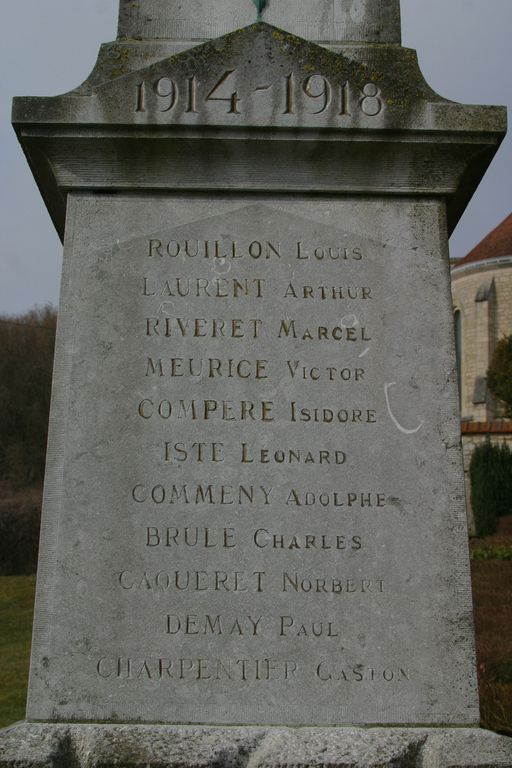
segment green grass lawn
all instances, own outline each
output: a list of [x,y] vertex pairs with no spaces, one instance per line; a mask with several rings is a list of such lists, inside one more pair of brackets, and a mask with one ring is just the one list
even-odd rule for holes
[[24,719],[31,639],[33,608],[35,588],[35,576],[11,576],[0,578],[0,727]]

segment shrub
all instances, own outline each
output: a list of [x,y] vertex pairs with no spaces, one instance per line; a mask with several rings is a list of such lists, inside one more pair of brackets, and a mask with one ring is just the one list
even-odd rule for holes
[[508,418],[512,417],[512,334],[500,340],[496,346],[487,374],[488,387],[496,399],[505,417]]
[[512,561],[512,546],[501,545],[503,546],[475,547],[470,550],[470,555],[472,560],[501,560]]
[[512,505],[512,454],[507,445],[492,445],[489,440],[474,449],[470,465],[471,495],[477,537],[490,535],[496,532],[499,518],[510,513]]
[[497,514],[499,518],[512,514],[512,452],[507,444],[502,444],[495,446],[496,468],[496,486]]
[[0,478],[12,480],[22,487],[41,481],[44,473],[56,320],[56,311],[50,306],[41,309],[35,309],[21,316],[0,316]]
[[31,574],[36,572],[37,564],[41,508],[41,490],[31,490],[14,495],[0,501],[0,575],[5,576]]

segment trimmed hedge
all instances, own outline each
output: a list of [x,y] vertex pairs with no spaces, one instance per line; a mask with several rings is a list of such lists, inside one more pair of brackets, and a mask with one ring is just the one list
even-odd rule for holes
[[495,534],[498,526],[499,518],[512,513],[512,453],[507,445],[494,445],[488,440],[483,444],[476,447],[473,453],[470,465],[471,497],[477,537]]
[[500,545],[502,546],[479,547],[475,547],[470,550],[470,558],[473,560],[501,560],[512,561],[512,546]]

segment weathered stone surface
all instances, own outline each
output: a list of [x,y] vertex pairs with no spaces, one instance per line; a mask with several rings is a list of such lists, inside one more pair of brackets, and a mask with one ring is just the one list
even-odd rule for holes
[[190,51],[149,64],[163,50],[155,44],[141,44],[121,50],[116,46],[104,50],[93,76],[77,91],[54,98],[22,98],[14,100],[13,121],[58,231],[63,237],[67,194],[70,189],[111,189],[217,191],[316,192],[353,195],[388,195],[440,196],[447,201],[449,231],[454,227],[500,143],[506,128],[506,110],[455,104],[435,94],[424,81],[414,52],[395,46],[365,46],[344,48],[338,55],[261,22]]
[[512,768],[512,740],[486,731],[462,729],[329,729],[311,728],[305,729],[219,728],[144,726],[20,724],[0,732],[0,768],[134,768],[219,768],[311,768],[329,766],[333,768]]
[[[310,197],[259,202],[250,199],[81,195],[70,196],[47,483],[41,564],[28,712],[32,719],[145,721],[268,724],[471,724],[478,722],[464,506],[459,481],[461,466],[442,204],[435,202],[317,201]],[[403,295],[416,309],[405,325],[398,296]]]
[[130,58],[112,61],[110,69],[103,67],[78,90],[56,97],[18,98],[14,100],[13,120],[15,125],[63,123],[73,125],[130,125],[138,127],[217,126],[252,128],[263,127],[337,129],[337,140],[342,140],[346,129],[368,129],[375,133],[387,129],[451,131],[457,128],[468,136],[475,131],[500,134],[506,126],[504,109],[456,104],[435,93],[424,80],[414,51],[396,46],[349,46],[335,53],[263,22],[259,22],[188,51],[142,66],[139,61],[135,73],[131,74]]
[[56,768],[66,764],[65,760],[69,757],[69,743],[68,728],[64,726],[45,726],[22,723],[0,730],[0,768]]
[[[66,236],[28,714],[32,720],[230,725],[476,725],[478,713],[446,232],[454,226],[504,134],[505,111],[451,104],[431,91],[418,69],[416,55],[395,45],[345,45],[338,54],[262,22],[171,57],[161,3],[122,5],[121,24],[160,38],[150,43],[127,40],[104,48],[92,77],[73,93],[51,99],[17,99],[14,110],[15,126],[57,226]],[[254,765],[309,763],[342,760],[344,765],[410,764],[422,759],[427,731],[265,731],[134,729],[68,729],[70,765],[113,751],[147,764],[147,735],[158,762],[185,737],[217,754],[218,733],[228,734],[228,760],[245,760],[246,745]],[[385,7],[393,17],[396,3],[358,4],[363,16]],[[431,761],[442,759],[434,742]]]
[[[331,45],[350,42],[400,43],[400,15],[399,0],[312,0],[306,3],[300,3],[295,0],[265,0],[262,4],[261,18],[267,22],[308,40]],[[179,0],[120,0],[119,39],[130,38],[148,40],[167,39],[184,46],[220,36],[249,25],[256,20],[256,3],[252,0],[188,0],[184,3]]]
[[272,766],[293,766],[297,768],[309,768],[313,766],[352,766],[356,768],[378,768],[384,766],[408,767],[419,763],[421,750],[427,739],[426,731],[395,729],[371,729],[365,730],[349,729],[327,730],[316,728],[291,730],[287,729],[278,729],[268,732],[255,753],[250,759],[249,764],[255,768],[266,768]]
[[426,742],[423,752],[423,766],[435,766],[435,768],[478,768],[485,765],[489,768],[497,768],[501,766],[508,768],[512,765],[512,739],[498,736],[491,732],[477,729],[473,731],[462,729],[435,733],[430,736]]

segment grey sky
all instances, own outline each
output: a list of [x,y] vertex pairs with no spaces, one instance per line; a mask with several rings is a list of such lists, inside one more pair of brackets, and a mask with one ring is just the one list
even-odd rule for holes
[[[73,89],[83,81],[92,68],[100,43],[115,38],[118,1],[111,0],[18,0],[14,3],[0,0],[2,13],[0,59],[2,75],[0,86],[0,139],[2,163],[0,194],[1,250],[0,313],[17,313],[38,304],[58,301],[62,249],[10,124],[10,101],[13,95],[52,95]],[[443,96],[459,102],[508,105],[512,113],[512,0],[402,0],[403,44],[417,49],[422,70],[429,84]],[[512,211],[512,128],[450,242],[452,256],[463,256]]]

